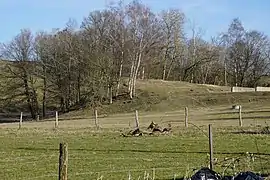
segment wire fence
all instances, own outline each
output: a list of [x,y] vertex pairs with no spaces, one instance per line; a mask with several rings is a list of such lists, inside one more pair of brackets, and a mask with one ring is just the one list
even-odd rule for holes
[[[68,154],[68,175],[69,179],[111,179],[109,178],[115,179],[119,178],[124,179],[129,179],[130,176],[138,178],[151,180],[155,179],[161,179],[157,176],[161,175],[161,178],[165,176],[171,178],[179,178],[180,175],[183,176],[183,171],[186,176],[191,175],[202,166],[207,166],[209,162],[208,156],[209,152],[203,152],[203,154],[206,158],[203,164],[197,164],[197,166],[190,166],[186,164],[178,163],[178,164],[174,162],[177,160],[176,156],[172,157],[167,157],[168,161],[171,161],[172,166],[164,165],[158,162],[158,166],[152,163],[153,167],[144,167],[144,163],[141,162],[151,161],[155,162],[150,156],[149,158],[143,157],[136,157],[136,153],[134,156],[116,157],[112,155],[111,157],[102,157],[102,159],[96,158],[94,153],[84,153],[80,154],[74,153],[76,150],[73,146]],[[56,148],[53,152],[49,151],[34,156],[30,154],[12,158],[7,157],[0,160],[0,165],[12,162],[13,161],[17,166],[13,168],[5,167],[6,172],[18,171],[21,167],[21,171],[24,166],[30,166],[34,168],[42,167],[42,165],[50,164],[50,171],[43,168],[33,174],[30,168],[27,177],[21,178],[19,173],[17,174],[16,179],[54,179],[59,176],[58,172],[59,160],[58,162],[60,156]],[[232,155],[230,157],[222,159],[214,160],[214,169],[218,169],[218,172],[224,175],[227,172],[237,172],[237,170],[244,170],[250,168],[252,168],[247,166],[258,166],[262,167],[270,163],[270,154],[264,153],[249,153],[240,152]],[[123,169],[117,167],[111,168],[109,164],[107,164],[107,169],[97,168],[97,170],[90,169],[96,164],[110,162],[115,162],[117,161],[127,162],[132,161],[137,161],[142,164],[134,168],[130,163]],[[260,170],[265,173],[269,173],[270,166]],[[81,163],[86,164],[82,162],[91,162],[85,166],[79,164]],[[216,152],[214,156],[219,157],[220,152]],[[81,167],[74,168],[79,165]],[[153,174],[155,174],[155,178],[153,178]],[[110,152],[109,148],[107,151]],[[167,153],[172,153],[168,151]]]
[[[208,108],[206,109],[198,109],[186,108],[182,110],[177,111],[165,112],[154,112],[150,113],[144,112],[139,112],[137,117],[140,123],[140,127],[145,127],[149,125],[152,121],[157,123],[161,125],[167,125],[168,123],[174,126],[178,126],[187,127],[188,125],[197,126],[201,126],[211,124],[216,125],[220,127],[232,126],[236,127],[241,126],[259,126],[266,125],[270,124],[270,108],[246,108],[240,106],[240,109],[234,109],[226,107],[217,108],[213,109]],[[96,111],[91,115],[75,116],[63,115],[59,116],[57,111],[55,113],[55,117],[49,119],[37,121],[24,121],[23,115],[21,119],[17,119],[18,123],[12,123],[0,124],[0,126],[5,127],[24,128],[22,127],[31,128],[86,128],[84,127],[93,128],[103,128],[107,129],[118,128],[131,128],[135,126],[136,110],[134,113],[130,113],[122,115],[108,115],[100,114]]]
[[[129,179],[129,176],[136,177],[135,179],[139,179],[138,178],[151,180],[156,179],[160,179],[158,176],[161,174],[165,174],[172,179],[177,178],[181,175],[182,178],[183,174],[179,173],[185,171],[187,176],[190,176],[194,174],[196,169],[197,170],[202,167],[196,166],[198,167],[190,167],[183,165],[185,166],[174,167],[176,166],[168,167],[143,168],[132,168],[120,169],[112,170],[106,169],[97,171],[93,171],[89,168],[84,169],[79,172],[75,172],[71,170],[68,171],[68,175],[69,179],[83,178],[86,179],[105,179],[111,177],[122,177],[127,180]],[[234,158],[230,158],[223,161],[215,164],[215,169],[219,167],[220,171],[219,172],[224,175],[228,169],[233,168],[233,167],[237,169],[237,167],[234,167],[236,161],[245,160],[246,157],[238,157]],[[19,178],[23,180],[42,179],[56,179],[59,175],[56,168],[54,172],[50,172],[44,171],[42,174],[44,175],[34,176],[30,175],[24,178]],[[256,160],[261,159],[265,160],[270,163],[270,158],[261,157],[259,156],[255,156]],[[74,158],[69,158],[69,164]],[[77,160],[85,160],[80,158],[75,158]],[[246,161],[241,165],[245,166]],[[153,174],[155,174],[155,178],[153,178]],[[167,174],[163,172],[167,172]]]
[[[161,175],[172,178],[175,177],[179,178],[181,174],[183,177],[183,171],[185,174],[192,175],[194,172],[193,168],[198,170],[200,166],[192,166],[188,167],[188,165],[184,164],[175,165],[172,158],[168,158],[169,162],[171,160],[173,165],[169,166],[163,166],[160,163],[159,167],[155,167],[154,162],[152,167],[143,167],[143,162],[141,165],[142,167],[136,167],[128,166],[124,169],[105,168],[105,169],[92,170],[91,168],[95,164],[102,163],[102,161],[109,162],[114,162],[119,160],[128,161],[134,160],[147,161],[147,158],[133,157],[113,157],[105,159],[93,160],[96,158],[84,154],[80,157],[76,157],[79,155],[70,153],[68,157],[68,176],[71,179],[81,178],[88,179],[98,179],[98,177],[104,177],[105,179],[111,177],[127,177],[124,179],[128,179],[128,176],[137,177],[136,179],[140,176],[141,178],[145,177],[145,174],[149,174],[152,176],[153,172],[156,172],[156,177],[158,180],[157,176]],[[41,169],[33,174],[30,168],[28,175],[23,178],[20,178],[20,172],[16,179],[54,179],[59,176],[58,171],[58,156],[56,152],[54,153],[56,154],[48,156],[43,155],[37,156],[25,156],[18,158],[6,158],[1,160],[0,164],[8,163],[12,161],[17,164],[15,168],[11,168],[5,167],[5,172],[21,171],[17,168],[21,166],[22,170],[24,166],[29,166],[35,168],[42,167],[42,165],[51,164],[49,169],[54,169],[54,171],[49,171],[45,169]],[[232,172],[233,167],[236,172],[238,168],[244,170],[247,165],[256,166],[260,166],[260,163],[266,164],[270,162],[270,155],[258,155],[250,153],[244,154],[239,153],[240,155],[221,160],[214,163],[214,169],[218,169],[220,174],[226,174],[226,171]],[[84,166],[73,170],[74,167],[85,161],[90,161],[92,162],[85,167]],[[201,166],[205,166],[209,163],[206,159],[205,164],[201,164]],[[270,169],[265,168],[263,172],[269,172]],[[42,160],[46,158],[46,161]],[[204,154],[207,155],[207,152]],[[148,178],[149,180],[152,178]]]
[[[242,109],[241,111],[229,109],[203,110],[191,109],[190,107],[187,114],[186,110],[172,112],[147,114],[149,113],[139,113],[139,125],[144,128],[148,126],[150,122],[154,121],[163,126],[169,123],[176,127],[177,126],[185,127],[187,124],[196,128],[201,131],[208,137],[207,133],[200,127],[210,123],[219,127],[228,126],[240,127],[240,119],[244,120],[242,126],[258,126],[267,125],[270,121],[270,109],[263,109],[248,110]],[[178,172],[189,174],[194,173],[193,169],[200,169],[199,165],[194,167],[175,162],[170,166],[159,164],[159,167],[150,167],[135,167],[127,165],[124,169],[118,168],[93,170],[89,167],[83,167],[73,170],[72,167],[79,166],[81,162],[89,161],[93,164],[97,164],[102,162],[119,161],[134,161],[147,162],[150,158],[132,156],[118,157],[105,157],[95,160],[95,154],[86,154],[84,153],[80,156],[71,152],[77,149],[72,149],[68,156],[68,176],[74,178],[84,178],[91,176],[91,179],[99,179],[115,176],[128,178],[135,173],[136,177],[140,177],[144,180],[150,173],[153,177],[153,171],[157,177],[160,173],[173,178],[179,176]],[[70,118],[67,116],[59,117],[57,116],[49,121],[31,122],[24,122],[21,128],[38,128],[42,127],[49,128],[96,128],[97,125],[102,128],[112,129],[115,128],[133,128],[135,125],[135,112],[130,114],[109,116],[100,115],[88,117],[74,117]],[[57,148],[38,155],[31,155],[15,157],[11,158],[7,157],[0,159],[0,168],[5,168],[5,172],[12,172],[14,168],[10,169],[4,165],[15,161],[16,166],[23,168],[25,166],[42,167],[42,163],[50,163],[50,170],[46,170],[37,172],[36,176],[29,173],[25,179],[54,179],[59,176],[58,171],[59,156]],[[247,153],[239,152],[239,154],[230,155],[230,158],[214,161],[214,167],[219,169],[222,174],[226,171],[233,171],[238,168],[251,168],[246,166],[248,162],[250,166],[258,166],[262,167],[270,161],[270,155],[261,153]],[[6,127],[18,127],[18,123],[14,123]],[[267,167],[261,171],[268,172],[270,167]],[[209,152],[201,152],[207,158]],[[209,162],[206,160],[201,166],[206,166]],[[168,157],[168,160],[172,161],[174,157]],[[57,127],[55,127],[55,121],[58,121]],[[215,151],[215,156],[219,153]],[[140,152],[133,151],[135,154]],[[144,150],[150,152],[153,150]]]

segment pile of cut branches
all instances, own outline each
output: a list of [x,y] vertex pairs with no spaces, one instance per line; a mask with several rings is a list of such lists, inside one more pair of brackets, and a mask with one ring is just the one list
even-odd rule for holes
[[127,134],[122,133],[121,135],[124,137],[134,136],[135,137],[146,135],[152,135],[157,133],[162,134],[168,133],[172,130],[171,125],[172,124],[168,124],[168,127],[164,127],[164,128],[161,127],[156,123],[152,121],[148,127],[146,131],[142,131],[138,128],[140,127],[135,128],[134,130],[130,130]]

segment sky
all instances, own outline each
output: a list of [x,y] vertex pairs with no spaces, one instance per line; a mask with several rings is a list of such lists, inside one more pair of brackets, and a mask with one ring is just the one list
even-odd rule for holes
[[[219,33],[227,30],[229,25],[233,18],[238,18],[242,21],[243,25],[246,29],[253,29],[261,31],[270,36],[270,24],[269,20],[270,16],[270,0],[139,0],[143,3],[147,5],[155,12],[157,12],[171,8],[176,8],[182,10],[185,14],[187,18],[186,31],[189,36],[191,33],[191,27],[195,25],[196,29],[201,29],[200,33],[203,38],[209,39]],[[7,42],[9,41],[20,32],[20,29],[27,28],[35,32],[42,30],[50,31],[54,28],[63,28],[69,19],[70,18],[75,19],[80,24],[83,18],[87,16],[91,11],[104,9],[109,4],[110,0],[0,0],[0,20],[1,24],[0,33],[0,42]],[[125,0],[125,4],[131,1],[129,0]]]

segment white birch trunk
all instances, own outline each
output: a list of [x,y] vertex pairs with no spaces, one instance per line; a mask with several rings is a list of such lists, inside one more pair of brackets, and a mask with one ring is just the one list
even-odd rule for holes
[[134,72],[134,63],[135,63],[133,59],[131,66],[130,73],[130,75],[128,85],[128,92],[130,92],[132,88],[133,72]]
[[110,104],[114,103],[113,102],[112,97],[113,99],[113,91],[112,86],[110,86],[109,90],[109,94],[110,98],[109,96],[110,100]]
[[136,96],[136,81],[137,77],[141,62],[143,49],[142,47],[143,37],[145,36],[142,36],[140,40],[139,52],[138,57],[138,58],[136,66],[135,71],[133,78],[133,83],[132,90],[133,88],[132,92],[133,91],[132,93],[133,97]]
[[145,70],[143,66],[142,71],[142,75],[141,79],[144,80]]
[[134,80],[135,70],[136,56],[132,62],[131,70],[130,74],[129,85],[129,93],[131,100],[133,97],[133,92]]
[[120,87],[120,81],[122,76],[123,62],[122,60],[121,62],[119,71],[119,75],[117,83],[116,96],[118,96]]
[[141,62],[142,53],[139,53],[137,64],[134,74],[133,79],[132,94],[133,97],[136,96],[136,82],[139,69]]

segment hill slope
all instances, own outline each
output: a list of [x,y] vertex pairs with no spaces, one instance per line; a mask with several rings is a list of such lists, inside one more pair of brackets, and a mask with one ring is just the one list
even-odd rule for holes
[[[230,107],[234,104],[240,104],[246,106],[252,107],[263,106],[270,106],[270,93],[264,92],[233,93],[230,92],[230,87],[218,86],[213,85],[195,84],[184,82],[153,80],[138,80],[137,87],[137,97],[130,101],[127,96],[124,96],[114,100],[113,105],[104,105],[99,109],[99,113],[106,114],[122,113],[133,112],[137,109],[143,112],[149,111],[154,112],[158,112],[173,111],[182,110],[185,106],[196,108],[201,108]],[[84,112],[80,111],[74,114],[86,113],[90,111],[84,109]]]
[[[270,93],[262,92],[236,93],[230,93],[230,87],[209,85],[201,84],[193,84],[185,82],[177,81],[148,80],[147,80],[137,80],[137,95],[134,99],[130,100],[128,95],[124,94],[114,99],[113,104],[109,105],[104,105],[99,108],[99,114],[115,114],[133,112],[138,109],[141,112],[159,112],[174,111],[183,110],[184,107],[201,108],[230,107],[234,104],[240,104],[246,107],[270,106]],[[68,114],[69,116],[78,115],[88,115],[93,113],[92,109],[86,108],[83,110],[76,111]]]

